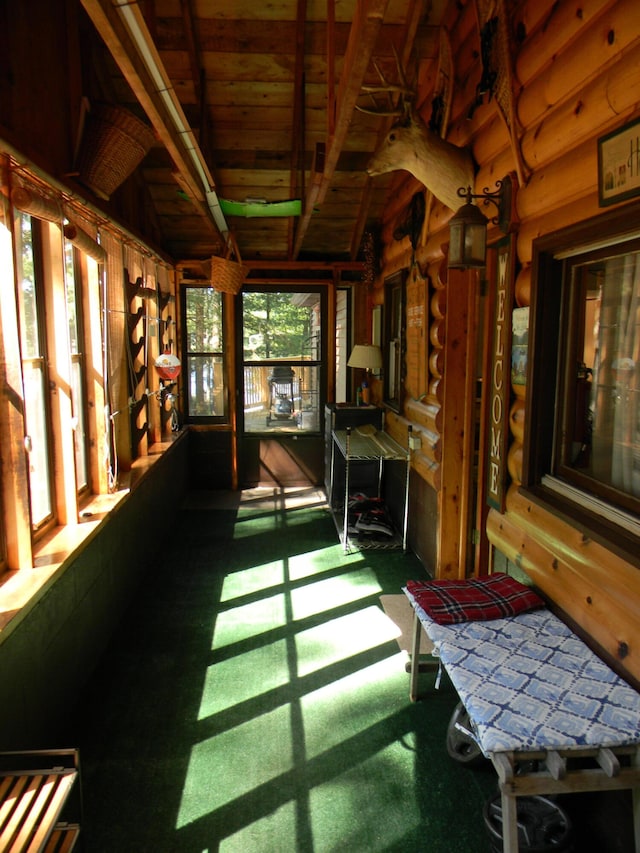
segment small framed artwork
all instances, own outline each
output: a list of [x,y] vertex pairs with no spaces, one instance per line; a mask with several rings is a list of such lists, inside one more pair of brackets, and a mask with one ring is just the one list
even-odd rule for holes
[[598,139],[598,178],[599,206],[607,206],[640,195],[640,119],[636,119],[622,127]]

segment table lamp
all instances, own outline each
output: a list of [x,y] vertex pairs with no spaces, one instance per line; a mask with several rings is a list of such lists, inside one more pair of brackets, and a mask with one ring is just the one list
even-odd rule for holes
[[353,368],[360,368],[365,370],[365,379],[362,385],[362,402],[366,404],[370,403],[370,372],[373,370],[379,370],[382,366],[382,355],[380,347],[376,345],[366,344],[360,344],[354,346],[346,366]]

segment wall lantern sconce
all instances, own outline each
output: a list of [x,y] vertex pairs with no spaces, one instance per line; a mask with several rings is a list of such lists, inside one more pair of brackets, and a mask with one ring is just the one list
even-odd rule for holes
[[[473,194],[470,187],[457,189],[457,195],[467,200],[449,221],[450,240],[448,262],[449,269],[461,269],[484,268],[486,264],[486,248],[487,228],[489,221],[499,226],[502,232],[506,234],[511,229],[514,198],[514,180],[510,174],[503,179],[496,182],[497,189],[491,193],[486,187],[481,194]],[[477,205],[473,203],[472,199],[482,199],[483,205],[494,204],[498,210],[497,215],[490,220],[485,216]]]

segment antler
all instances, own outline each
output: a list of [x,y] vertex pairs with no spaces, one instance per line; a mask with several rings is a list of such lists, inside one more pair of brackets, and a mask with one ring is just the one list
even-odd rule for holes
[[[407,85],[406,78],[402,68],[396,48],[392,46],[400,83],[396,84],[389,82],[374,59],[373,63],[382,84],[377,86],[365,85],[361,86],[361,92],[369,96],[374,103],[375,109],[368,109],[357,104],[355,108],[364,113],[382,116],[402,116],[406,114],[411,101],[415,95],[415,91]],[[386,94],[389,106],[387,110],[380,109],[376,100],[375,95]],[[395,105],[392,98],[393,94],[400,96],[399,106]]]

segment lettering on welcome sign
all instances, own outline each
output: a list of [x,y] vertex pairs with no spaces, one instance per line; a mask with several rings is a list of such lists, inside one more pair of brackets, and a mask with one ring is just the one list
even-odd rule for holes
[[495,281],[495,301],[490,385],[488,470],[487,485],[487,500],[490,505],[501,511],[504,509],[505,489],[507,476],[508,414],[510,398],[510,361],[512,287],[511,286],[511,241],[509,240],[498,247]]

